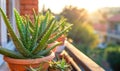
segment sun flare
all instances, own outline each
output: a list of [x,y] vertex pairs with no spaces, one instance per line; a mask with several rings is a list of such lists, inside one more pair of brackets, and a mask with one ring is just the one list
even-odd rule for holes
[[79,8],[85,8],[89,13],[90,11],[90,13],[95,11],[96,10],[100,8],[107,7],[119,7],[120,5],[120,1],[118,0],[39,0],[39,11],[41,11],[43,7],[44,4],[45,6],[45,8],[48,9],[48,8],[51,9],[52,12],[56,13],[60,13],[63,9],[65,6],[71,6],[69,5],[75,6]]

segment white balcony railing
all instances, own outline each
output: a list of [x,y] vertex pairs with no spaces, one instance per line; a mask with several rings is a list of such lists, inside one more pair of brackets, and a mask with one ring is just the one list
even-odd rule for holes
[[107,36],[111,38],[113,38],[119,40],[120,40],[120,34],[112,33],[107,33]]
[[[80,51],[70,43],[67,41],[65,43],[66,48],[65,49],[65,54],[68,56],[69,54],[69,60],[73,61],[72,62],[72,64],[76,69],[78,71],[106,71],[101,67],[88,57]],[[67,53],[68,54],[66,54],[66,53]],[[70,59],[70,57],[71,57],[71,58]],[[74,62],[75,62],[75,63],[74,64]],[[78,67],[79,67],[79,68],[78,69]]]

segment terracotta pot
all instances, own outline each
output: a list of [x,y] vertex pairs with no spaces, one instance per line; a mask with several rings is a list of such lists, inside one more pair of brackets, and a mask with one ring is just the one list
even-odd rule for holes
[[[66,36],[65,35],[62,35],[55,41],[62,42],[61,46],[62,45],[63,45],[66,38]],[[52,37],[50,38],[53,38],[55,34],[54,34],[50,36]]]
[[8,57],[4,56],[4,60],[7,62],[10,69],[10,71],[27,71],[27,68],[31,67],[30,66],[34,68],[39,67],[42,63],[42,71],[46,71],[48,69],[49,65],[48,61],[52,60],[55,56],[54,52],[53,51],[50,55],[42,58],[32,59],[15,59]]
[[62,42],[63,45],[66,38],[65,35],[63,35],[61,36],[57,39],[58,42]]

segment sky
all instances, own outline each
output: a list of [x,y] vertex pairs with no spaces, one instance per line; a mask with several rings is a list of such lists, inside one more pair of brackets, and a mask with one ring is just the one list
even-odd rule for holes
[[79,8],[85,8],[85,9],[89,11],[87,12],[92,12],[100,8],[107,7],[120,7],[120,0],[39,0],[39,11],[41,11],[43,7],[43,4],[47,10],[48,8],[51,9],[52,12],[56,13],[60,13],[63,9],[65,6],[74,5],[72,6],[77,6]]

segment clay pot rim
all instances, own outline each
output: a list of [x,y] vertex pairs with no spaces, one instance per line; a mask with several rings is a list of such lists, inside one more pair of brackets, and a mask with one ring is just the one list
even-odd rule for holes
[[51,52],[51,54],[47,56],[41,58],[31,59],[16,59],[4,56],[4,60],[9,63],[16,64],[34,64],[42,62],[47,62],[53,59],[55,56],[54,52]]

